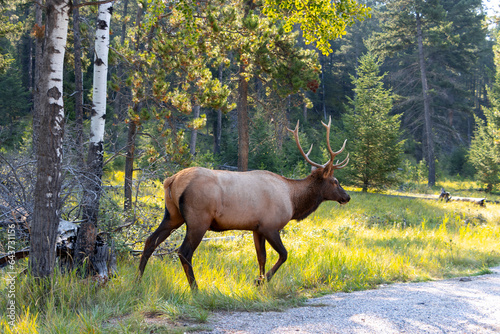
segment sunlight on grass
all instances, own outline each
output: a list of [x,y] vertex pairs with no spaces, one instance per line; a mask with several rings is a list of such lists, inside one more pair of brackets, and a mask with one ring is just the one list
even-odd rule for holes
[[[178,321],[187,322],[194,328],[205,322],[212,310],[242,310],[255,311],[278,310],[300,305],[309,297],[339,291],[351,291],[374,288],[381,284],[405,281],[419,281],[445,278],[460,275],[471,275],[489,273],[487,267],[500,264],[500,205],[492,204],[482,207],[466,202],[445,202],[387,197],[376,194],[352,193],[352,200],[348,205],[340,206],[336,203],[325,203],[308,218],[300,222],[292,220],[282,232],[283,241],[289,252],[288,261],[283,265],[269,284],[258,287],[253,283],[259,272],[251,233],[238,231],[226,232],[224,236],[233,235],[237,238],[203,242],[194,254],[193,264],[200,291],[192,294],[181,266],[176,256],[152,257],[141,282],[136,280],[138,259],[127,256],[119,261],[118,276],[103,285],[91,279],[80,280],[75,273],[63,275],[57,271],[52,282],[36,285],[30,276],[20,275],[16,282],[16,325],[11,328],[5,315],[0,316],[0,331],[7,333],[124,333],[147,332],[159,329],[170,332],[182,332],[190,329],[176,327]],[[277,259],[277,253],[268,246],[268,269]],[[0,298],[0,308],[5,309],[9,299],[2,294]],[[208,237],[222,236],[209,232]],[[0,288],[6,289],[3,279]],[[157,211],[150,216],[161,215]]]

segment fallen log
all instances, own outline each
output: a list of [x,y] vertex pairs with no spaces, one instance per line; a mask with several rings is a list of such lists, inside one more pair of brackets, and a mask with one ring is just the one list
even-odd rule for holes
[[[453,201],[464,201],[473,203],[477,204],[481,206],[485,206],[486,203],[492,203],[499,204],[500,202],[498,201],[492,201],[485,198],[460,197],[450,196],[446,201],[446,202]],[[438,201],[444,199],[439,195],[416,195],[418,194],[413,195],[409,194],[410,195],[398,195],[384,194],[380,194],[380,195],[389,197],[404,198],[413,199],[434,200]]]
[[462,201],[471,202],[477,204],[481,206],[484,206],[486,201],[486,198],[478,198],[460,197],[454,197],[454,196],[449,200],[454,201]]
[[[78,228],[78,225],[73,222],[62,220],[59,221],[58,232],[56,244],[56,252],[60,266],[64,269],[71,270],[73,265],[74,250]],[[108,279],[109,276],[115,276],[117,271],[116,266],[116,255],[114,251],[114,243],[112,242],[110,247],[99,237],[96,244],[96,250],[92,257],[92,262],[96,267],[96,272],[104,279]],[[0,255],[0,268],[5,268],[8,264],[12,265],[19,260],[29,256],[30,251],[28,247],[21,250]]]

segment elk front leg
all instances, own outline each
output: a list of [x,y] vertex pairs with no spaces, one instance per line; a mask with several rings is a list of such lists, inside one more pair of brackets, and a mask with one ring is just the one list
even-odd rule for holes
[[262,283],[265,278],[264,274],[265,274],[266,255],[265,240],[266,240],[263,235],[256,231],[254,231],[253,234],[255,247],[256,249],[257,257],[259,268],[259,277],[254,282],[258,285],[262,284]]
[[269,282],[273,276],[279,268],[287,259],[287,251],[284,246],[282,242],[278,231],[271,231],[267,233],[263,233],[264,236],[273,248],[279,255],[278,261],[275,264],[266,274],[266,278]]

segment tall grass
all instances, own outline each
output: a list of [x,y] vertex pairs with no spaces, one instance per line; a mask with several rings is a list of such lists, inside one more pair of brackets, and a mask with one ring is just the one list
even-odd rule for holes
[[[500,205],[490,204],[483,208],[470,203],[434,201],[387,197],[377,194],[352,193],[352,200],[348,205],[340,206],[336,203],[325,203],[310,217],[300,222],[292,220],[282,232],[283,241],[289,252],[288,260],[280,269],[270,283],[257,287],[254,283],[258,270],[251,232],[225,232],[239,237],[232,239],[203,242],[194,254],[194,269],[200,289],[199,293],[191,294],[186,278],[176,257],[151,258],[141,282],[136,280],[138,259],[126,256],[119,260],[118,276],[104,284],[89,279],[81,280],[75,273],[63,274],[56,272],[51,281],[37,282],[28,275],[19,275],[16,282],[16,325],[11,328],[5,315],[0,315],[0,331],[8,333],[128,333],[155,331],[184,332],[190,329],[203,327],[203,323],[213,310],[243,310],[254,311],[277,310],[299,305],[308,297],[339,291],[350,291],[373,288],[380,284],[404,281],[418,281],[451,277],[459,275],[473,275],[488,272],[487,268],[500,263]],[[268,269],[277,259],[276,253],[268,247]],[[0,309],[5,310],[9,301],[4,293],[0,297]],[[7,284],[3,278],[0,288],[5,289]],[[210,232],[208,237],[221,235]]]

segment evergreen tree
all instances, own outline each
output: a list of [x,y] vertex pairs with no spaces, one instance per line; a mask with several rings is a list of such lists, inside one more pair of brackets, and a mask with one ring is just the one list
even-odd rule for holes
[[499,104],[493,107],[483,109],[487,120],[483,120],[476,116],[475,118],[477,126],[474,132],[474,137],[472,140],[469,155],[470,160],[477,170],[477,176],[478,180],[486,185],[486,191],[491,193],[494,185],[500,184],[500,113]]
[[466,121],[472,107],[473,94],[467,92],[466,79],[478,62],[478,47],[485,38],[485,32],[481,24],[484,18],[480,0],[455,1],[435,0],[426,1],[418,0],[386,0],[380,14],[382,31],[374,35],[372,41],[378,53],[388,56],[387,62],[391,67],[390,79],[398,95],[404,97],[396,107],[404,112],[402,121],[405,128],[413,135],[415,140],[422,143],[421,155],[417,152],[417,158],[424,157],[428,166],[428,183],[431,187],[435,182],[435,161],[439,151],[450,152],[456,145],[464,144],[467,131]]
[[355,183],[361,186],[364,193],[370,188],[379,188],[394,182],[394,174],[401,162],[403,142],[399,140],[400,115],[390,115],[393,105],[393,95],[391,91],[383,87],[383,79],[385,75],[379,75],[380,64],[372,53],[368,53],[360,58],[360,64],[357,69],[357,76],[351,76],[354,86],[355,99],[350,101],[353,108],[348,108],[348,113],[343,115],[343,121],[348,135],[349,151],[351,155],[348,171]]
[[23,132],[21,119],[29,113],[30,102],[29,99],[29,93],[22,85],[21,75],[19,70],[12,65],[5,73],[6,74],[0,73],[0,91],[2,92],[0,95],[0,113],[3,117],[0,117],[0,148],[14,147],[20,140]]
[[488,95],[492,107],[483,109],[485,120],[475,116],[477,126],[475,130],[469,153],[469,159],[475,167],[477,171],[477,176],[480,181],[486,185],[486,191],[491,192],[494,186],[500,183],[500,52],[500,42],[497,40],[495,47],[495,59],[496,71],[495,80],[492,86],[487,88]]

